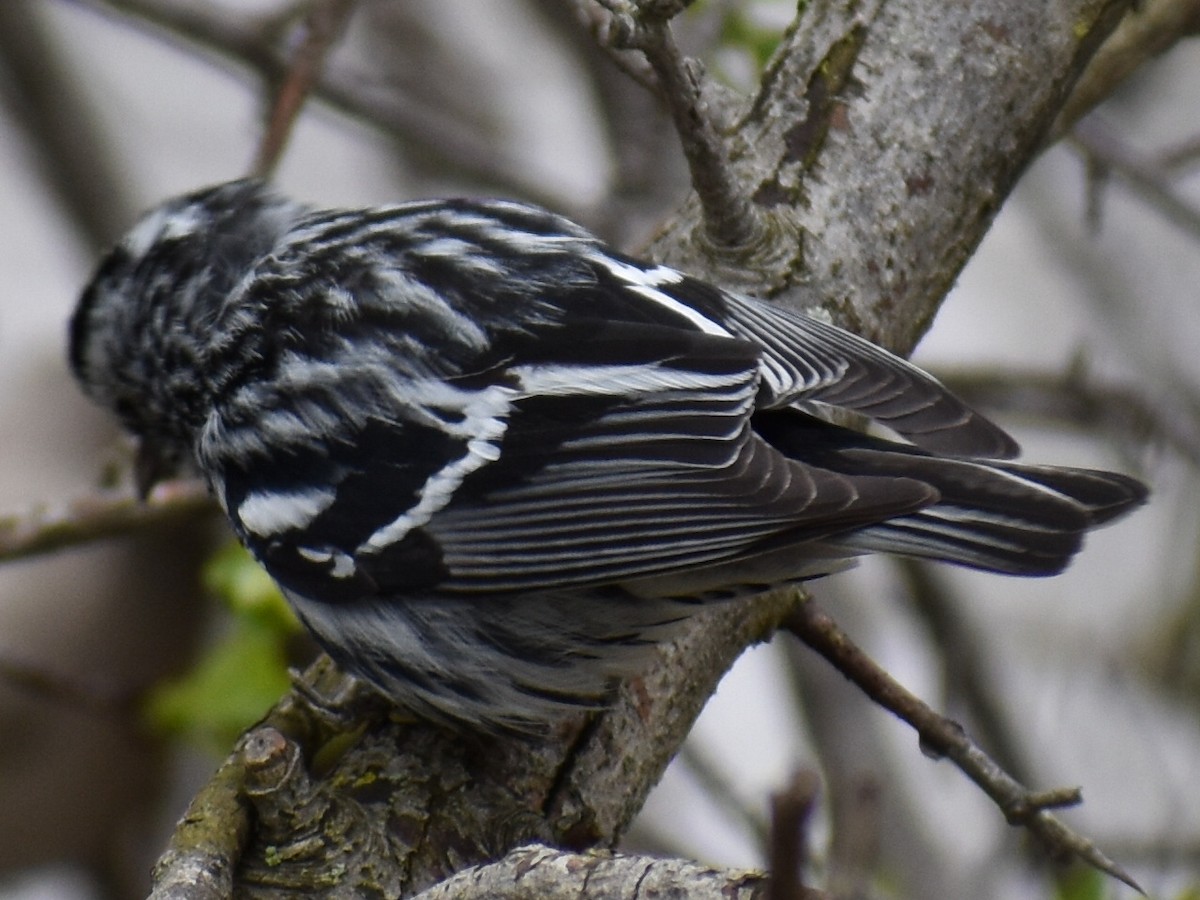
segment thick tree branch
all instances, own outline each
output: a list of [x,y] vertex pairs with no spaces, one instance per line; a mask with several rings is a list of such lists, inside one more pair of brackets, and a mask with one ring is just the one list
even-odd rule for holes
[[[286,697],[255,731],[245,737],[211,788],[219,799],[194,803],[156,873],[156,885],[176,885],[191,871],[223,870],[230,834],[241,834],[246,800],[258,825],[237,853],[239,897],[267,897],[285,886],[307,885],[311,895],[337,897],[351,889],[376,889],[390,896],[423,890],[467,866],[501,858],[513,848],[534,840],[577,849],[612,846],[641,805],[720,679],[742,648],[767,636],[795,602],[786,590],[742,603],[722,605],[697,617],[676,641],[665,647],[647,675],[622,686],[611,709],[592,719],[581,719],[540,738],[484,739],[414,723],[387,720],[377,704],[345,707],[344,721],[329,713],[344,705],[345,681],[324,657],[304,675],[303,690]],[[308,697],[322,698],[314,708]]]
[[765,73],[759,95],[746,106],[729,138],[734,171],[767,220],[770,240],[741,254],[717,253],[695,233],[702,214],[694,198],[653,246],[657,256],[686,270],[800,308],[825,310],[834,320],[905,354],[927,328],[937,307],[987,229],[1001,202],[1040,146],[1084,64],[1128,8],[1125,0],[1080,0],[1064,4],[935,3],[825,0],[806,5]]
[[685,861],[621,855],[604,852],[571,853],[540,846],[527,846],[513,850],[496,863],[469,868],[440,884],[418,894],[414,900],[523,900],[534,897],[544,900],[627,900],[638,897],[686,897],[690,900],[761,900],[765,894],[765,877],[761,872],[718,869]]
[[234,894],[235,872],[251,829],[248,807],[241,798],[241,785],[245,776],[243,759],[238,755],[231,759],[194,797],[185,815],[177,825],[169,847],[156,865],[151,900],[227,900]]

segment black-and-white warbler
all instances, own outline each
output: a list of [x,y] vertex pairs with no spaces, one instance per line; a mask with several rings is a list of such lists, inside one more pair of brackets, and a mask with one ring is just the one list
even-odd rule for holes
[[[186,462],[203,474],[239,537],[278,582],[307,626],[336,660],[418,716],[476,728],[532,727],[574,707],[602,703],[609,685],[702,599],[728,597],[833,571],[857,554],[884,550],[1024,576],[1057,573],[1079,548],[1084,533],[1144,500],[1140,483],[1108,472],[1016,464],[1014,441],[914,366],[841,329],[614,252],[581,227],[541,209],[504,201],[444,200],[360,210],[316,210],[280,197],[256,181],[237,181],[172,200],[146,215],[100,265],[71,322],[70,361],[87,394],[113,410],[141,441],[145,483]],[[851,410],[894,435],[871,435],[828,421],[829,409]]]

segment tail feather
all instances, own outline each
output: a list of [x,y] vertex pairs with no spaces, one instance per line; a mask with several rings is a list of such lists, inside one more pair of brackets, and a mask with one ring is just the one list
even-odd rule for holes
[[1134,478],[1106,471],[1078,468],[996,462],[992,467],[1001,471],[1010,471],[1025,479],[1039,483],[1072,499],[1086,510],[1090,525],[1094,527],[1104,524],[1122,515],[1146,500],[1148,492],[1144,484]]
[[843,534],[831,541],[855,552],[884,552],[933,559],[1001,573],[1035,576],[1060,572],[1081,547],[1085,532],[1113,519],[1144,501],[1147,491],[1141,483],[1122,475],[1094,470],[939,456],[909,445],[865,435],[794,411],[782,411],[755,423],[756,430],[783,452],[806,463],[844,474],[901,477],[926,483],[939,491],[940,501],[917,512],[887,520]]

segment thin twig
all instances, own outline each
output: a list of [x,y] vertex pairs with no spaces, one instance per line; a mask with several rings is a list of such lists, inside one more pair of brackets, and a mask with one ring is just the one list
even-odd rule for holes
[[111,490],[99,491],[57,504],[43,504],[21,512],[0,516],[0,562],[25,558],[128,533],[144,528],[216,509],[205,487],[200,481],[184,480],[160,483],[144,503],[131,490]]
[[617,49],[632,48],[641,50],[657,78],[660,94],[669,109],[691,172],[692,182],[702,209],[706,236],[716,248],[741,248],[756,244],[763,233],[763,225],[749,196],[734,173],[726,144],[718,132],[713,109],[704,95],[703,75],[698,64],[684,57],[675,42],[670,27],[670,19],[690,3],[677,0],[645,0],[634,8],[629,4],[602,0],[613,16],[608,39]]
[[281,158],[294,124],[306,101],[317,85],[329,52],[344,32],[357,0],[322,0],[313,5],[305,19],[303,40],[298,44],[289,64],[285,76],[278,85],[252,171],[255,175],[266,176],[273,172]]
[[782,626],[824,657],[873,700],[899,717],[917,731],[923,750],[931,755],[948,758],[995,802],[1010,824],[1023,826],[1038,837],[1052,850],[1064,856],[1073,856],[1143,893],[1140,887],[1126,871],[1097,848],[1093,842],[1076,833],[1048,810],[1079,804],[1082,798],[1078,788],[1066,788],[1040,792],[1030,791],[1010,776],[973,742],[960,725],[936,712],[897,682],[846,635],[831,618],[809,599],[797,604]]
[[[402,94],[391,86],[384,86],[363,73],[335,65],[324,67],[311,91],[312,98],[391,137],[429,153],[463,175],[550,206],[563,205],[530,179],[523,162],[499,150],[493,139],[472,132],[442,112]],[[65,0],[108,16],[118,15],[150,33],[198,52],[199,58],[210,61],[214,54],[249,70],[268,83],[275,83],[287,69],[287,56],[270,40],[276,29],[265,27],[261,19],[248,15],[238,15],[221,6],[189,0]]]
[[819,776],[810,769],[795,772],[788,786],[771,797],[772,825],[769,849],[770,855],[770,878],[768,884],[768,900],[816,900],[826,895],[805,886],[803,878],[809,859],[809,824],[816,807],[820,784]]
[[949,690],[960,699],[970,714],[970,719],[978,729],[984,743],[991,748],[999,763],[1019,781],[1032,781],[1032,769],[1010,731],[1000,704],[984,674],[984,666],[988,658],[987,648],[967,622],[949,594],[945,581],[932,564],[901,557],[895,561],[902,574],[909,601],[928,629],[940,652],[945,670],[943,680]]
[[1077,123],[1072,133],[1072,140],[1093,161],[1122,179],[1144,200],[1159,211],[1167,219],[1195,236],[1200,238],[1200,209],[1182,199],[1160,168],[1151,161],[1141,157],[1117,135],[1116,131],[1094,114]]

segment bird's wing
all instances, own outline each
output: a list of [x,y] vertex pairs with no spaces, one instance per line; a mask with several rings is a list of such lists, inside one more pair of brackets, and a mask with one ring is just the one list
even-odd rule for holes
[[615,280],[635,286],[641,297],[692,321],[696,327],[713,332],[720,331],[756,343],[762,350],[761,364],[763,391],[760,406],[821,405],[849,410],[873,419],[925,449],[938,453],[1000,459],[1014,458],[1020,450],[1010,435],[961,401],[932,376],[903,359],[850,332],[771,303],[728,292],[667,267],[644,264],[631,259],[602,256],[596,260]]
[[754,434],[751,418],[760,383],[758,348],[749,342],[672,327],[575,318],[568,326],[546,326],[536,339],[537,361],[514,361],[454,378],[422,377],[394,368],[394,351],[364,345],[363,334],[348,342],[326,341],[318,358],[294,348],[279,355],[274,371],[220,400],[207,427],[215,435],[203,465],[243,540],[284,586],[312,599],[333,601],[424,590],[487,593],[606,583],[726,560],[764,539],[788,531],[798,539],[837,532],[924,507],[936,499],[936,492],[918,481],[839,475],[788,459]]

